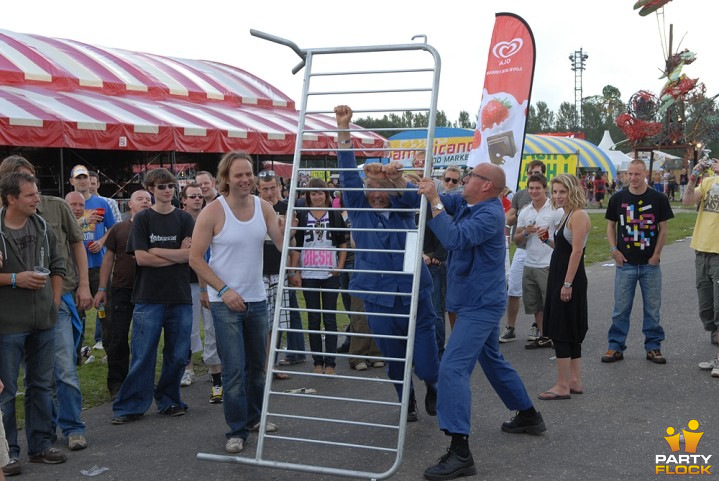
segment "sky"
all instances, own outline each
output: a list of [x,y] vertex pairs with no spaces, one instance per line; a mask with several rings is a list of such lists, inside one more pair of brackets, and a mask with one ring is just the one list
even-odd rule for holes
[[674,0],[665,6],[663,16],[640,17],[632,8],[635,0],[580,1],[576,0],[432,1],[389,1],[365,0],[360,2],[264,0],[205,1],[176,0],[169,2],[126,0],[119,2],[37,0],[32,2],[5,2],[0,19],[0,29],[75,40],[91,44],[183,58],[212,60],[237,66],[267,81],[299,103],[302,91],[302,75],[290,73],[300,59],[289,48],[250,36],[249,29],[256,29],[293,41],[302,48],[379,45],[411,43],[414,35],[427,35],[427,42],[440,52],[442,65],[438,106],[453,121],[463,109],[474,119],[479,106],[495,12],[510,12],[523,17],[533,31],[537,53],[531,102],[545,101],[555,112],[562,101],[574,102],[574,75],[568,55],[581,48],[588,55],[583,80],[583,96],[598,95],[605,85],[618,87],[625,101],[637,90],[649,90],[658,95],[664,81],[659,79],[664,61],[663,39],[668,39],[669,25],[674,24],[674,48],[694,50],[698,59],[683,72],[704,82],[710,95],[719,94],[719,63],[712,57],[719,3],[715,0]]

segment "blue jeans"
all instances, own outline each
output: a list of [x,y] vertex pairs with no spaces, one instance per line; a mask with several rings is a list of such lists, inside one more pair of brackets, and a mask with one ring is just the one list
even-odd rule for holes
[[[153,392],[159,413],[175,406],[188,407],[180,398],[180,383],[186,364],[186,356],[189,349],[192,320],[192,304],[136,304],[133,313],[131,344],[131,362],[129,372],[118,393],[113,404],[113,413],[117,416],[143,414],[152,406]],[[160,377],[156,386],[154,384],[158,343],[164,327],[163,361]]]
[[445,263],[438,265],[427,265],[430,272],[434,287],[432,297],[432,302],[436,316],[435,323],[435,333],[438,349],[438,356],[441,361],[445,348],[446,339],[445,316],[446,278],[446,268]]
[[[293,351],[305,351],[305,342],[303,333],[299,332],[287,332],[287,349]],[[289,316],[291,329],[303,329],[302,320],[299,311],[290,311]],[[289,291],[289,304],[290,308],[297,309],[299,308],[296,291]],[[297,353],[289,353],[284,357],[289,360],[297,362],[305,360],[306,355]]]
[[[76,364],[77,359],[74,342],[71,310],[67,303],[67,297],[63,297],[59,307],[54,331],[55,337],[55,356],[54,375],[56,394],[53,406],[53,427],[59,426],[64,436],[67,437],[72,434],[81,434],[85,432],[85,424],[81,421],[82,403],[82,393],[80,387]],[[70,302],[74,302],[70,297]]]
[[[337,332],[336,313],[327,311],[337,311],[338,292],[333,292],[303,290],[307,309],[323,310],[325,312],[308,312],[308,330],[321,330],[321,323],[324,324],[324,351],[322,343],[322,334],[309,334],[310,349],[313,353],[314,365],[335,367],[336,363],[335,356],[321,354],[333,354],[337,353]],[[303,288],[322,289],[340,289],[339,276],[332,276],[326,279],[302,279]]]
[[639,283],[642,293],[643,307],[643,332],[645,336],[644,346],[646,351],[660,349],[661,343],[665,338],[664,331],[660,324],[661,291],[662,279],[660,266],[650,265],[635,265],[626,263],[616,267],[614,296],[615,302],[612,318],[612,324],[608,333],[608,350],[623,351],[627,348],[625,344],[629,329],[630,319],[634,298],[636,284]]
[[3,414],[2,419],[9,448],[10,458],[18,458],[20,453],[17,429],[15,404],[20,363],[24,360],[25,370],[25,426],[28,443],[28,452],[30,456],[38,454],[53,445],[52,424],[52,382],[53,374],[55,334],[54,328],[23,333],[0,335],[0,378],[5,386],[0,396],[0,409]]
[[246,302],[246,310],[241,312],[232,311],[222,302],[214,302],[210,304],[216,332],[218,353],[222,364],[223,402],[225,419],[230,431],[226,433],[226,438],[237,437],[247,439],[250,427],[260,421],[265,382],[266,349],[267,335],[267,308],[266,301]]

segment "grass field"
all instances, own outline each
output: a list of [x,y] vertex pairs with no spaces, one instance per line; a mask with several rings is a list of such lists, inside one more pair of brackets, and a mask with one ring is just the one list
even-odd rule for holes
[[[102,360],[104,351],[94,351],[95,361],[89,364],[84,364],[78,367],[78,371],[83,395],[83,405],[84,409],[112,401],[106,387],[107,366]],[[585,264],[588,265],[610,259],[606,237],[606,221],[603,213],[591,213],[592,229],[586,248],[585,259]],[[675,213],[675,218],[669,221],[668,243],[691,236],[696,218],[696,212],[679,211]],[[201,352],[192,356],[197,378],[202,378],[207,371],[202,362]],[[89,340],[94,340],[95,311],[88,311],[87,330],[85,338]],[[350,320],[345,315],[338,315],[338,330],[343,331]],[[24,424],[22,396],[18,396],[18,423]],[[158,375],[161,362],[161,346],[156,371]],[[299,301],[303,307],[304,301],[300,294]],[[514,246],[509,250],[513,254]],[[208,397],[210,387],[208,382]],[[303,320],[306,328],[306,319]],[[21,385],[20,392],[24,390]]]

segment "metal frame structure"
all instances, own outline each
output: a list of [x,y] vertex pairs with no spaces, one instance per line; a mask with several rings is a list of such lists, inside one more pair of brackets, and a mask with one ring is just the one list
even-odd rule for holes
[[[400,468],[405,439],[407,411],[412,374],[413,347],[421,268],[424,227],[412,230],[388,229],[362,229],[366,231],[403,232],[406,237],[405,250],[380,250],[404,256],[404,271],[363,271],[341,268],[342,272],[361,272],[412,276],[412,293],[386,292],[373,293],[390,296],[411,296],[410,314],[388,314],[392,317],[408,317],[408,336],[374,336],[370,334],[346,333],[350,336],[394,338],[406,341],[405,359],[391,359],[405,364],[401,402],[397,402],[395,389],[380,389],[381,395],[376,395],[371,386],[385,385],[392,388],[396,382],[382,376],[372,376],[354,371],[349,375],[329,375],[286,370],[276,367],[268,368],[257,448],[254,457],[198,454],[200,460],[236,463],[304,472],[373,480],[389,478]],[[293,177],[290,199],[296,199],[299,193],[317,189],[298,186],[299,176],[313,171],[338,172],[352,169],[330,168],[312,169],[302,168],[303,137],[320,132],[305,129],[305,115],[332,114],[335,104],[351,104],[355,113],[417,112],[426,115],[427,124],[411,128],[426,132],[426,160],[422,176],[430,176],[441,61],[436,50],[424,41],[411,44],[304,49],[285,39],[251,29],[252,35],[289,47],[303,59],[293,70],[293,74],[305,68],[298,136],[294,154]],[[294,310],[310,312],[308,308],[293,309],[283,305],[278,300],[274,315],[271,348],[268,358],[273,361],[279,353],[298,353],[277,346],[277,338],[284,332],[331,335],[325,331],[295,330],[281,325],[281,313]],[[311,389],[279,390],[274,381],[274,373],[289,373],[325,390],[327,394]],[[373,59],[383,55],[399,55],[405,60],[409,56],[420,58],[422,66],[398,67],[393,69],[373,68]],[[343,454],[324,457],[329,465],[308,465],[295,447],[299,445],[311,449],[335,449]],[[319,58],[327,59],[333,68],[343,60],[353,58],[350,69],[315,72],[312,67]],[[418,226],[425,226],[427,214],[425,201],[418,209],[390,209],[396,212],[413,212],[418,214]],[[314,249],[291,247],[290,242],[291,222],[286,222],[283,252]],[[363,471],[331,462],[338,459],[362,459]],[[292,219],[299,212],[311,209],[297,206],[290,200],[286,219]],[[281,420],[279,433],[265,433],[268,419]],[[305,291],[313,289],[288,287],[280,282],[276,299],[284,299],[286,290]],[[394,103],[391,107],[371,106],[372,100],[383,95]],[[337,90],[331,86],[341,81],[345,86],[361,78],[361,87]],[[364,154],[361,139],[353,138],[353,149],[358,156]],[[287,279],[287,255],[283,255],[279,279]],[[346,289],[314,289],[319,291],[354,294],[362,292]],[[325,231],[339,230],[351,233],[361,229],[324,227]],[[368,208],[332,208],[327,211],[362,211]],[[384,152],[410,151],[418,149],[392,149],[385,145]],[[362,312],[334,310],[335,314],[366,314]],[[335,354],[338,361],[349,359],[351,354]],[[341,186],[325,190],[363,190]],[[329,79],[330,88],[313,86]],[[384,357],[369,357],[370,361],[391,361]],[[367,130],[352,124],[351,132]],[[338,129],[321,131],[337,136]],[[352,419],[354,412],[361,412],[361,419]],[[325,149],[331,156],[337,149]],[[293,268],[308,272],[313,268]],[[396,87],[391,85],[392,80],[401,83]],[[384,131],[409,129],[383,128]],[[363,252],[378,252],[374,248]],[[368,66],[357,70],[357,65]],[[418,84],[406,86],[409,81]]]

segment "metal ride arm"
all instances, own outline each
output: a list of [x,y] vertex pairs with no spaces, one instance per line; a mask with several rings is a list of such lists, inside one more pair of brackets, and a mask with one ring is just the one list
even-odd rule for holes
[[[199,454],[197,459],[245,464],[304,472],[373,480],[389,478],[400,469],[406,433],[407,409],[411,382],[424,231],[427,214],[424,199],[418,208],[389,208],[384,215],[416,217],[418,227],[388,228],[383,225],[296,227],[301,235],[313,238],[341,233],[355,236],[372,235],[402,239],[403,245],[360,247],[290,246],[291,221],[286,223],[280,279],[287,279],[288,270],[311,277],[324,269],[305,266],[288,267],[288,254],[311,255],[317,251],[338,253],[343,252],[398,260],[395,266],[385,264],[363,269],[345,268],[335,270],[347,274],[369,274],[411,285],[410,293],[397,288],[375,290],[364,288],[293,287],[279,282],[269,358],[274,361],[278,355],[308,354],[323,360],[322,340],[318,351],[300,351],[277,347],[283,333],[339,338],[340,334],[325,330],[289,327],[284,319],[289,315],[374,315],[389,319],[407,319],[407,335],[348,332],[350,338],[402,341],[406,347],[403,358],[380,356],[330,353],[338,362],[359,356],[368,362],[403,363],[403,379],[389,380],[385,375],[339,369],[337,375],[322,374],[295,368],[268,367],[260,428],[254,457]],[[435,49],[425,42],[394,45],[301,49],[291,41],[252,29],[251,35],[290,47],[302,60],[291,72],[305,70],[287,218],[307,214],[311,207],[295,205],[299,194],[316,191],[336,191],[363,200],[364,188],[353,186],[317,188],[300,185],[300,178],[355,171],[354,167],[338,167],[336,153],[339,147],[336,141],[340,132],[331,116],[335,105],[350,104],[355,114],[416,112],[426,118],[426,124],[407,129],[385,129],[381,131],[418,130],[426,134],[424,149],[427,161],[423,169],[413,169],[421,176],[430,177],[441,60]],[[310,308],[302,304],[292,307],[282,302],[291,293],[323,297],[345,295],[392,300],[410,300],[409,313],[389,312],[367,312],[363,309]],[[420,148],[414,145],[392,148],[369,129],[351,125],[352,145],[342,147],[352,151],[359,158],[373,156],[406,158]],[[343,211],[370,216],[377,212],[366,203],[362,205],[322,208],[330,215]],[[280,425],[278,433],[266,433],[264,429],[270,419]],[[291,374],[293,378],[279,386],[274,374]],[[306,160],[309,156],[324,157],[324,165],[312,164]],[[318,141],[317,132],[335,140],[323,144]],[[389,57],[393,68],[387,70],[381,62]],[[394,386],[401,386],[402,396],[398,403]],[[324,452],[316,463],[315,451],[319,448]],[[402,189],[375,189],[395,192]]]

